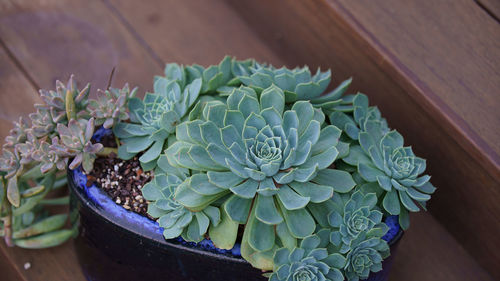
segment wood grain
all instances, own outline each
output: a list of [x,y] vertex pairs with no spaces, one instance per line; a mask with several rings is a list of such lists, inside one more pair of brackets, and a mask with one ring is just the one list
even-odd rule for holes
[[57,0],[41,1],[12,1],[11,5],[7,5],[8,1],[4,1],[0,8],[0,35],[6,46],[19,61],[28,74],[33,78],[38,87],[52,89],[55,79],[66,80],[72,72],[80,83],[91,82],[94,89],[106,87],[112,68],[116,67],[113,83],[114,87],[121,87],[125,82],[129,82],[132,86],[139,86],[142,92],[152,89],[153,75],[161,73],[162,67],[160,62],[156,61],[130,33],[102,2],[97,0],[85,1],[75,1]]
[[29,81],[17,67],[5,51],[0,48],[0,102],[2,110],[0,112],[0,139],[2,143],[12,126],[12,121],[18,121],[20,116],[27,117],[29,113],[34,111],[33,103],[41,102],[38,95]]
[[[393,45],[400,47],[404,40],[380,41],[378,34],[368,33],[365,25],[378,26],[388,20],[370,16],[372,20],[361,25],[358,20],[358,15],[350,13],[341,1],[290,1],[266,1],[265,6],[258,1],[228,1],[257,31],[266,42],[281,52],[285,61],[291,65],[304,64],[332,68],[337,82],[353,75],[354,81],[351,91],[360,91],[369,95],[372,103],[378,105],[392,127],[403,133],[408,145],[412,145],[417,154],[427,159],[428,171],[432,176],[432,182],[439,188],[430,203],[430,210],[440,221],[480,262],[498,277],[500,272],[496,265],[500,262],[499,240],[500,232],[500,208],[498,204],[500,197],[500,171],[489,154],[479,149],[474,141],[467,137],[469,131],[461,129],[463,124],[458,113],[447,115],[452,107],[441,102],[437,103],[430,99],[447,90],[461,92],[455,96],[459,102],[470,105],[471,109],[463,115],[480,124],[481,119],[473,116],[483,108],[478,108],[478,101],[473,102],[465,98],[473,96],[468,89],[485,87],[479,91],[484,97],[476,99],[483,102],[485,110],[489,111],[489,124],[482,124],[483,128],[488,128],[492,143],[500,127],[499,120],[490,117],[499,115],[485,103],[498,104],[498,66],[486,61],[483,73],[474,60],[496,55],[495,61],[499,53],[490,39],[484,39],[486,46],[477,46],[473,41],[455,47],[476,46],[479,50],[473,51],[475,56],[467,56],[464,50],[451,52],[461,52],[463,68],[471,67],[485,76],[475,75],[482,83],[459,78],[459,74],[470,70],[455,70],[456,66],[448,61],[440,70],[446,78],[438,81],[430,80],[423,83],[420,79],[420,73],[408,72],[408,66],[397,59]],[[433,38],[417,32],[411,41],[414,46],[408,46],[415,54],[403,53],[407,57],[422,60],[422,55],[429,54],[424,60],[431,61],[439,55],[438,51],[421,52],[418,48],[427,43],[426,48],[440,48],[440,39],[432,45]],[[373,1],[358,9],[360,13],[376,12],[384,6],[387,11],[404,10],[403,4],[392,3],[394,8],[388,8],[389,1]],[[401,33],[404,39],[410,36],[403,30],[392,30],[390,25],[387,29],[394,37]],[[435,24],[432,29],[445,33],[449,32],[444,26]],[[415,61],[415,68],[422,72],[429,71]],[[491,51],[486,55],[480,53],[481,48]],[[392,15],[395,26],[399,14]],[[485,29],[496,31],[496,27],[489,26]],[[487,33],[481,36],[497,38]],[[428,68],[437,67],[432,61]],[[417,13],[424,13],[426,9],[419,9]],[[474,32],[480,32],[480,28],[474,27]],[[399,12],[403,16],[407,16],[407,12]],[[378,31],[382,33],[384,27],[379,27]],[[390,15],[377,14],[382,18]],[[468,81],[475,86],[463,84]],[[467,8],[478,9],[477,5]],[[462,13],[469,13],[463,8]]]
[[263,61],[279,65],[283,63],[265,42],[261,41],[251,28],[223,1],[214,0],[200,1],[150,0],[146,6],[141,1],[129,0],[105,0],[121,17],[125,24],[129,26],[133,33],[140,35],[143,40],[163,62],[177,62],[187,64],[195,63],[205,65],[216,64],[226,55],[231,55],[243,59],[251,57]]
[[397,251],[396,256],[391,272],[390,281],[424,281],[445,280],[449,281],[472,280],[493,281],[494,279],[482,268],[475,261],[450,233],[448,233],[430,213],[419,213],[411,215],[411,228],[405,233]]
[[495,19],[498,22],[500,22],[500,1],[496,0],[475,0],[475,1],[479,6],[485,10],[485,12]]

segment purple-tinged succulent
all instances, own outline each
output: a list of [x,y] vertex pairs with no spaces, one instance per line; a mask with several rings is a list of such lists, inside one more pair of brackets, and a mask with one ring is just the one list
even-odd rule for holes
[[45,103],[37,106],[49,110],[54,122],[58,123],[65,119],[65,116],[68,119],[84,117],[88,116],[86,109],[88,102],[87,98],[90,92],[90,84],[87,84],[82,90],[78,90],[72,74],[66,86],[59,80],[56,81],[56,91],[49,90],[49,91],[41,89],[39,92],[41,98]]
[[129,115],[127,111],[127,101],[131,98],[135,97],[138,88],[130,89],[127,83],[122,89],[114,88],[105,91],[99,90],[97,92],[97,100],[89,100],[89,107],[90,115],[95,118],[95,122],[97,126],[101,125],[105,128],[108,129],[114,126],[117,122],[128,119]]
[[6,172],[7,173],[5,177],[10,178],[14,176],[18,172],[21,167],[20,159],[18,151],[16,149],[12,150],[4,149],[3,148],[2,155],[0,155],[0,171]]
[[81,164],[85,172],[89,173],[93,168],[93,164],[96,157],[95,154],[102,150],[103,145],[99,143],[94,144],[90,141],[94,132],[94,119],[92,118],[85,123],[84,119],[81,123],[73,119],[69,121],[68,126],[62,124],[58,124],[57,128],[60,138],[54,137],[50,148],[56,152],[61,157],[74,157],[69,166],[70,169],[75,169]]
[[49,135],[53,133],[56,127],[56,123],[53,119],[50,111],[41,105],[35,105],[35,107],[38,110],[34,113],[29,114],[32,124],[32,129],[34,136],[41,137]]
[[24,142],[16,144],[15,147],[17,151],[18,151],[21,158],[20,163],[23,164],[28,164],[33,161],[38,161],[33,158],[36,151],[39,150],[40,144],[40,140],[34,135],[33,130],[29,129],[26,133],[26,139]]
[[5,142],[4,147],[10,148],[14,148],[16,144],[24,142],[27,138],[26,133],[29,127],[29,124],[25,118],[21,117],[20,117],[18,122],[13,121],[14,127],[14,128],[10,130],[10,134],[5,138]]
[[[61,156],[56,153],[56,151],[51,148],[51,144],[44,140],[39,143],[38,149],[33,152],[32,158],[36,161],[40,162],[42,164],[40,168],[42,173],[46,173],[51,170],[55,167],[59,170],[64,170],[66,166],[67,162],[67,158]],[[57,137],[54,137],[53,143],[57,143]]]

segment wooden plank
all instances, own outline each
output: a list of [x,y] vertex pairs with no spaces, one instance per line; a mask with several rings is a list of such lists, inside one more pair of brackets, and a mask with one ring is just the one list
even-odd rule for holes
[[111,69],[117,67],[112,84],[117,87],[121,87],[126,81],[135,86],[139,86],[143,91],[152,89],[153,75],[162,73],[162,64],[154,59],[148,52],[127,30],[102,2],[97,0],[87,1],[73,1],[65,0],[43,1],[5,1],[0,7],[0,37],[6,46],[19,61],[22,66],[40,88],[53,89],[55,79],[65,81],[72,72],[80,82],[91,82],[94,89],[106,87]]
[[26,280],[20,271],[12,264],[10,262],[9,256],[8,256],[2,251],[0,251],[0,271],[2,275],[2,278],[6,280],[19,280],[26,281]]
[[475,261],[452,235],[445,230],[431,214],[427,213],[418,213],[411,216],[412,226],[404,235],[397,251],[389,280],[397,281],[401,280],[408,281],[439,280],[476,280],[493,281],[494,279],[482,268]]
[[27,117],[29,113],[34,111],[33,103],[40,102],[40,100],[37,93],[29,82],[17,68],[4,50],[0,47],[0,97],[0,142],[2,143],[12,126],[12,121],[18,121],[19,117],[22,116]]
[[[332,7],[337,10],[374,46],[390,61],[399,67],[405,79],[416,83],[422,94],[416,98],[421,100],[425,99],[441,110],[465,134],[466,140],[475,145],[478,150],[489,157],[496,167],[496,172],[500,173],[500,116],[500,100],[499,96],[500,84],[500,26],[492,17],[485,17],[484,11],[471,0],[449,0],[433,2],[415,0],[402,2],[397,0],[367,1],[328,0]],[[441,16],[444,10],[449,16]]]
[[[258,32],[266,42],[281,53],[284,60],[291,65],[307,64],[332,68],[337,82],[351,76],[355,77],[351,91],[359,90],[369,95],[373,104],[378,105],[392,127],[400,131],[414,148],[417,154],[428,159],[428,171],[433,177],[432,182],[439,188],[430,204],[430,210],[482,265],[500,277],[500,269],[496,266],[500,261],[500,253],[496,250],[500,233],[500,207],[498,203],[500,196],[500,170],[487,154],[480,150],[461,128],[463,123],[455,123],[458,114],[447,115],[451,107],[429,100],[427,94],[437,97],[434,87],[452,89],[465,85],[457,96],[459,102],[471,105],[471,111],[465,113],[464,117],[475,114],[482,109],[477,108],[478,101],[472,101],[462,98],[470,95],[467,88],[474,89],[482,86],[480,102],[498,104],[498,80],[493,77],[499,68],[486,61],[484,73],[490,75],[489,79],[480,79],[481,86],[467,78],[463,83],[455,76],[431,85],[422,83],[417,74],[408,75],[406,65],[395,59],[395,55],[383,44],[405,44],[396,42],[381,42],[356,21],[356,16],[349,14],[339,1],[290,1],[260,1],[228,1]],[[489,125],[482,125],[483,130],[489,130],[491,141],[498,130],[498,120],[492,120],[489,115]],[[484,39],[485,49],[497,54],[490,40]],[[390,1],[376,4],[385,7],[389,11],[398,11],[406,8],[393,9],[386,7]],[[461,62],[468,66],[472,59],[464,54]],[[365,3],[363,12],[368,13],[372,10],[370,3]],[[364,24],[373,25],[386,21],[372,18],[373,22]],[[486,110],[493,116],[499,115],[486,105]],[[405,33],[400,30],[388,29],[395,34]],[[473,58],[484,59],[484,55],[476,54]],[[425,43],[413,41],[417,47]],[[479,67],[472,61],[472,69]],[[440,48],[438,44],[427,48]],[[489,96],[483,88],[490,89]],[[486,28],[496,31],[495,26]],[[420,14],[428,10],[419,9]],[[445,28],[437,25],[433,29]],[[444,69],[440,72],[456,71]],[[475,84],[466,86],[465,82]],[[463,48],[464,43],[456,47]],[[448,62],[447,67],[453,65]]]
[[[6,247],[4,243],[0,243],[0,248],[3,253],[11,259],[12,267],[13,268],[22,274],[25,280],[31,280],[35,281],[40,280],[82,281],[86,281],[77,262],[72,240],[62,245],[57,247],[41,250],[32,250],[17,248],[12,248]],[[30,264],[30,268],[25,271],[24,267],[25,262]]]
[[480,7],[484,9],[487,14],[488,14],[498,22],[500,22],[500,1],[496,0],[475,0],[475,1]]
[[148,1],[148,6],[136,0],[105,0],[111,8],[121,15],[122,20],[136,34],[143,38],[159,58],[164,62],[177,62],[187,64],[195,63],[205,65],[216,64],[226,55],[231,55],[243,59],[251,57],[279,65],[283,62],[274,54],[266,43],[258,39],[253,30],[223,1],[192,1],[154,0]]

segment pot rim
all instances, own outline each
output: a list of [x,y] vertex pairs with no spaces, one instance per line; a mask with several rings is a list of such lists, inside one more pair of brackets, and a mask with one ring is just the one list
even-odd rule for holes
[[[81,185],[75,178],[80,167],[74,170],[68,169],[67,171],[68,185],[81,203],[93,213],[105,219],[107,222],[126,230],[134,235],[154,242],[164,247],[169,247],[190,252],[194,254],[202,255],[221,260],[251,265],[241,257],[239,258],[228,255],[230,254],[217,253],[192,247],[174,242],[165,239],[157,223],[146,217],[132,211],[128,210],[113,202],[106,192],[94,184],[89,187]],[[398,233],[387,243],[391,247],[402,239],[404,232],[400,227]],[[113,208],[116,207],[118,211],[116,214],[105,209],[103,205],[107,203],[112,203]],[[91,188],[94,188],[100,198],[95,198],[95,201],[90,198],[89,193]],[[147,221],[150,225],[143,225]],[[102,198],[105,202],[98,201]],[[143,232],[138,231],[143,229]]]

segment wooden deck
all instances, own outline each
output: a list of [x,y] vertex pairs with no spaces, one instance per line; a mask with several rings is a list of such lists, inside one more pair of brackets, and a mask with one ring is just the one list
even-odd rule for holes
[[[393,126],[401,131],[419,154],[429,159],[428,166],[439,189],[432,201],[429,213],[420,213],[412,216],[412,226],[401,243],[391,277],[393,281],[460,280],[494,280],[500,276],[500,153],[500,41],[499,6],[495,0],[451,0],[425,1],[370,0],[356,1],[330,0],[295,1],[165,0],[136,1],[131,0],[0,0],[0,138],[4,137],[19,115],[26,115],[33,110],[32,104],[38,100],[37,88],[53,89],[55,79],[65,80],[72,72],[80,83],[91,82],[94,90],[105,87],[111,68],[117,67],[112,86],[118,87],[128,82],[144,91],[151,90],[153,76],[161,73],[166,62],[214,64],[227,54],[243,58],[251,57],[278,65],[306,64],[332,68],[336,82],[354,75],[354,90],[364,91],[377,104]],[[38,251],[8,248],[0,242],[0,280],[84,280],[70,242],[56,248]],[[32,268],[23,269],[28,261]]]

